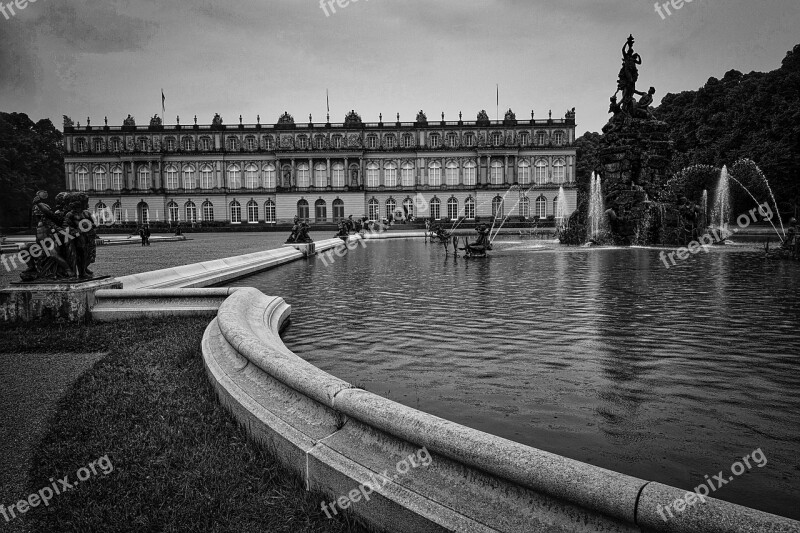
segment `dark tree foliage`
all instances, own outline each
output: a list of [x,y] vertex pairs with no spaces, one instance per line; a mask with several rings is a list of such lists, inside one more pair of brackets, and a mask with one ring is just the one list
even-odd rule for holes
[[599,155],[599,146],[602,135],[596,132],[587,132],[575,141],[577,162],[576,167],[576,184],[578,188],[578,203],[580,204],[588,194],[589,190],[589,181],[593,172],[599,173],[602,168]]
[[[670,125],[676,152],[673,169],[677,170],[693,165],[732,166],[739,159],[750,159],[757,163],[771,184],[782,213],[796,215],[800,202],[800,188],[798,182],[800,167],[800,44],[784,58],[780,69],[765,73],[754,72],[746,74],[731,69],[721,80],[712,77],[698,91],[685,91],[678,94],[666,94],[656,112],[656,116]],[[731,185],[736,197],[741,197],[735,186]]]
[[25,114],[0,112],[0,228],[28,226],[30,218],[31,202],[37,190],[47,190],[52,196],[65,189],[65,174],[62,135],[47,118],[35,123]]

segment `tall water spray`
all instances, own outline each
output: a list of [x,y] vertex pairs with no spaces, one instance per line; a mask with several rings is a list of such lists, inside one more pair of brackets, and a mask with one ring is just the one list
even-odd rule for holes
[[726,229],[730,221],[731,215],[731,202],[730,181],[727,166],[723,166],[716,189],[710,224],[717,228]]
[[708,226],[708,190],[704,188],[701,200],[702,217],[702,226],[704,227]]
[[605,207],[600,176],[593,173],[590,180],[590,186],[589,209],[587,221],[587,241],[598,240],[607,233],[608,227],[605,211]]
[[554,216],[556,227],[560,227],[566,222],[567,214],[567,201],[565,193],[563,186],[559,188],[559,192],[557,197],[555,211]]

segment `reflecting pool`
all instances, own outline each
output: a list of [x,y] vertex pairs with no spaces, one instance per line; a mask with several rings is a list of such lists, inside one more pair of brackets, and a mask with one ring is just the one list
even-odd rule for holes
[[293,307],[292,322],[283,337],[288,347],[317,366],[363,388],[426,412],[525,444],[635,476],[689,489],[722,470],[729,476],[732,463],[760,448],[769,462],[762,468],[755,467],[711,494],[716,497],[800,520],[800,481],[800,264],[763,261],[757,245],[716,246],[667,268],[655,249],[570,248],[544,241],[498,240],[489,259],[468,259],[445,256],[443,247],[418,240],[369,241],[326,267],[320,259],[294,263],[234,283],[284,297]]

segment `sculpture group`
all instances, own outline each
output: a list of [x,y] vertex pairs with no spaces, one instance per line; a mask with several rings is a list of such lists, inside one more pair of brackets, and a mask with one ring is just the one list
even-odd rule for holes
[[55,199],[55,206],[51,207],[47,202],[49,194],[45,191],[39,191],[33,199],[32,211],[38,220],[36,230],[36,241],[25,248],[27,269],[20,274],[21,279],[26,282],[45,280],[91,279],[95,275],[88,267],[96,261],[96,224],[88,207],[88,195],[81,193],[72,193],[60,192]]

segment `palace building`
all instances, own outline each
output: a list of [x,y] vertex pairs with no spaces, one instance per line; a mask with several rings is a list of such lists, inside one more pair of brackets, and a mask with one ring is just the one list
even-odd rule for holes
[[474,121],[429,121],[422,111],[414,122],[365,122],[352,110],[341,123],[297,123],[287,112],[274,124],[242,124],[226,125],[217,114],[210,125],[186,124],[164,125],[157,115],[146,126],[137,126],[130,114],[121,126],[77,126],[65,115],[64,134],[67,190],[87,192],[92,207],[112,210],[118,222],[213,222],[229,224],[271,224],[291,221],[296,214],[312,223],[336,222],[352,214],[376,220],[413,214],[418,218],[447,219],[485,217],[500,215],[547,218],[555,215],[556,199],[562,186],[566,197],[566,215],[576,208],[575,169],[575,109],[558,118],[518,120],[510,109],[503,120],[491,121],[483,110]]

